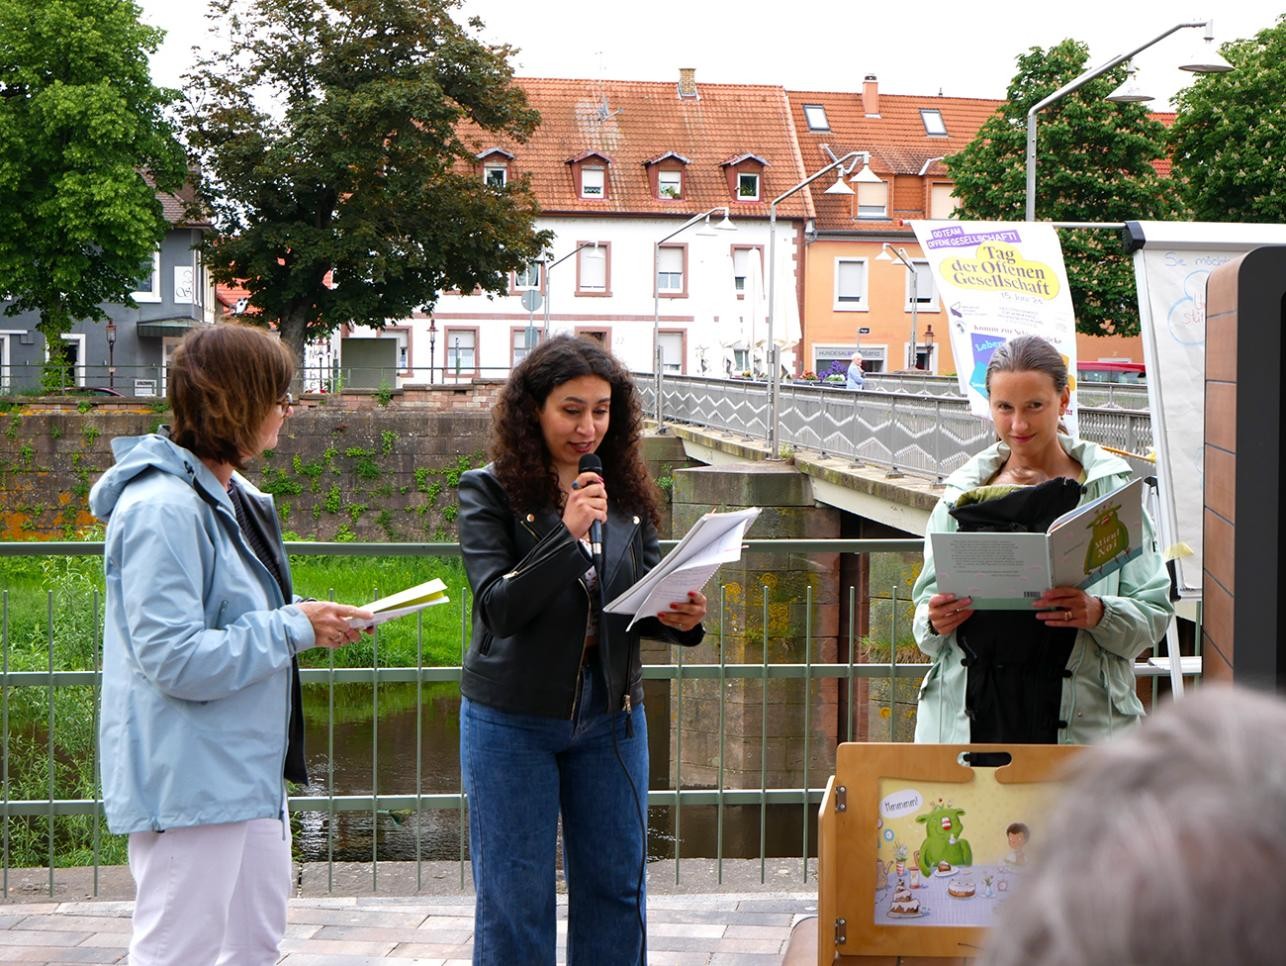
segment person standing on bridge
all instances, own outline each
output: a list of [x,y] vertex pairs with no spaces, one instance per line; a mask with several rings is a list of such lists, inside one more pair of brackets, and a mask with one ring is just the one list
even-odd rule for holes
[[929,521],[924,548],[924,566],[914,586],[914,633],[918,646],[933,661],[919,692],[916,742],[1089,743],[1137,721],[1144,712],[1135,690],[1133,661],[1161,638],[1173,613],[1168,572],[1155,546],[1151,522],[1144,514],[1144,553],[1088,588],[1054,587],[1033,603],[1033,611],[973,611],[970,599],[939,593],[929,533],[965,529],[1042,531],[1059,514],[1118,489],[1133,477],[1128,463],[1093,443],[1065,435],[1060,424],[1070,399],[1067,365],[1052,344],[1038,336],[1022,336],[995,350],[986,372],[986,386],[998,441],[951,475]]
[[644,962],[647,748],[639,642],[643,636],[690,646],[702,641],[706,599],[699,591],[628,628],[630,616],[604,613],[601,606],[626,590],[660,562],[654,486],[640,457],[640,404],[630,372],[595,341],[561,334],[540,344],[513,370],[493,412],[492,464],[463,474],[458,487],[460,545],[474,601],[472,637],[461,675],[461,767],[469,804],[470,850],[476,897],[473,963],[554,966],[556,953],[555,847],[560,816],[568,894],[567,962],[604,966],[630,966]]
[[115,462],[89,494],[92,512],[107,523],[105,541],[106,598],[99,733],[103,795],[109,831],[128,835],[129,866],[137,887],[128,961],[135,966],[270,966],[278,960],[291,882],[291,841],[284,782],[306,783],[297,654],[315,646],[334,648],[361,636],[349,619],[370,620],[371,612],[332,602],[304,601],[293,595],[289,565],[273,501],[237,472],[252,458],[273,447],[292,406],[293,356],[280,340],[261,328],[231,324],[197,328],[183,339],[169,364],[168,397],[174,423],[154,434],[113,440]]

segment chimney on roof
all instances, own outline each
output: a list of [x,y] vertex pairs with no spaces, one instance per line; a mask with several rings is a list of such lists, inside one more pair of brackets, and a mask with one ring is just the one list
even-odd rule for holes
[[699,97],[695,77],[695,68],[680,68],[679,72],[678,95],[679,99],[698,99]]
[[875,74],[867,74],[864,79],[862,96],[864,115],[869,118],[880,118],[878,81]]

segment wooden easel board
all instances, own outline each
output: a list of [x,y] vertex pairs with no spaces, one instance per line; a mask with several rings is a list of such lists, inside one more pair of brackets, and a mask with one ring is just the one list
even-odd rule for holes
[[[865,964],[926,961],[959,960],[976,955],[999,906],[1022,887],[1024,869],[1053,831],[1044,822],[1061,768],[1082,749],[1077,746],[1027,745],[916,745],[881,743],[842,743],[837,750],[836,774],[829,782],[819,815],[819,963]],[[1008,753],[1010,762],[999,767],[972,767],[964,763],[964,753]]]

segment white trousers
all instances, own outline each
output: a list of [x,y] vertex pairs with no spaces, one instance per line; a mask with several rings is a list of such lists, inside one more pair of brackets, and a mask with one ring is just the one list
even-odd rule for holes
[[171,829],[162,833],[140,832],[129,835],[129,866],[137,887],[128,962],[133,966],[270,966],[279,958],[278,946],[285,929],[291,870],[289,823],[276,819],[258,819],[242,822]]

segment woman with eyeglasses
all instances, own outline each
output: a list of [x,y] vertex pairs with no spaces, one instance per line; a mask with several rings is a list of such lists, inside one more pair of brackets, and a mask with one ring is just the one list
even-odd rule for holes
[[291,858],[284,782],[306,783],[297,654],[315,646],[334,648],[358,638],[370,612],[331,602],[303,601],[293,595],[289,565],[273,500],[239,474],[249,460],[274,446],[293,401],[287,390],[294,373],[293,357],[283,344],[264,330],[240,325],[219,325],[190,332],[173,355],[167,381],[173,424],[157,433],[113,441],[116,464],[95,484],[89,499],[94,514],[107,522],[105,546],[106,603],[100,725],[101,775],[109,830],[129,836],[129,864],[138,889],[128,959],[135,966],[275,963],[285,926]]

